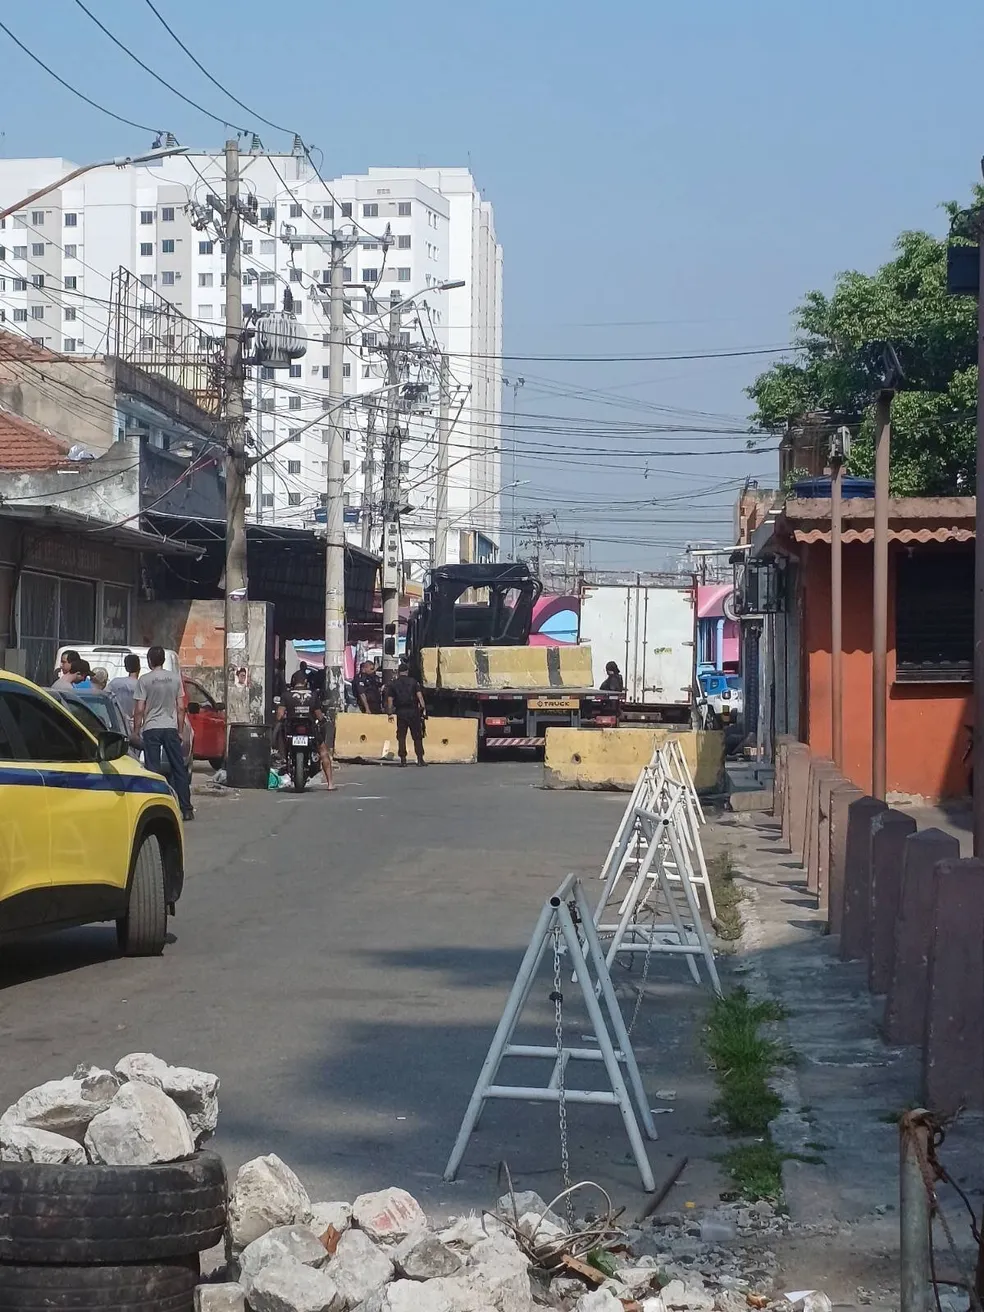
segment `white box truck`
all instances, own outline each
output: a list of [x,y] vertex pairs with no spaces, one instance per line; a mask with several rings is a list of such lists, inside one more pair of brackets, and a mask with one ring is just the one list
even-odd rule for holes
[[644,573],[609,575],[586,574],[581,586],[579,642],[591,645],[593,682],[599,687],[605,678],[605,665],[612,660],[619,665],[625,684],[621,718],[625,721],[691,723],[694,700],[696,616],[696,581],[681,582],[678,575],[670,577]]

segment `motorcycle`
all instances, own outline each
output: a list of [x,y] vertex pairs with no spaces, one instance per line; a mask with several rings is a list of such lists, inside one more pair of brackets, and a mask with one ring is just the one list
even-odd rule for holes
[[285,755],[295,792],[302,792],[308,780],[320,771],[320,762],[314,717],[310,711],[296,709],[288,712],[284,722]]

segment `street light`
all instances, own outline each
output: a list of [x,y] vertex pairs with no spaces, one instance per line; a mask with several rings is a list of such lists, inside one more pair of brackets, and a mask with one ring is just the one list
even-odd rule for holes
[[188,148],[175,145],[152,150],[144,154],[136,156],[123,156],[95,162],[78,167],[57,180],[49,183],[13,204],[0,211],[0,221],[4,220],[16,211],[25,208],[42,197],[74,180],[84,174],[99,168],[110,167],[124,168],[128,166],[149,163],[171,156],[186,153]]

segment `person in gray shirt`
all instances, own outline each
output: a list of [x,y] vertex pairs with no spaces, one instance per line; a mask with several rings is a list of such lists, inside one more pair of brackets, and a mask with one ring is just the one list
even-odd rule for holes
[[136,681],[134,693],[134,733],[142,736],[146,768],[160,774],[162,752],[167,756],[170,769],[170,780],[178,799],[183,818],[188,821],[194,818],[190,789],[190,780],[182,749],[185,714],[185,702],[183,684],[180,674],[164,670],[165,655],[163,647],[155,645],[148,649],[149,672]]
[[129,653],[123,658],[126,675],[114,678],[108,683],[107,690],[115,699],[127,723],[129,730],[133,732],[135,693],[140,674],[140,657],[133,653]]

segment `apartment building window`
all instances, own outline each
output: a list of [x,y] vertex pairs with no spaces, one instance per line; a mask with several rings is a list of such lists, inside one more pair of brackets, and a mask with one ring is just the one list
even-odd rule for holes
[[45,244],[43,243],[32,243],[32,257],[43,257],[45,253]]
[[209,255],[213,254],[213,242],[209,240],[204,241],[199,241],[198,248],[200,255]]
[[271,366],[261,366],[260,375],[261,379],[267,381],[274,381],[276,377],[276,370]]
[[140,253],[141,257],[152,257],[154,252],[153,243],[149,242],[140,243]]
[[242,243],[242,255],[253,255],[253,240],[244,240]]
[[271,222],[275,221],[276,215],[275,206],[262,206],[259,213],[260,220],[264,222]]
[[367,332],[362,334],[362,346],[365,348],[374,348],[377,344],[377,334],[374,332]]
[[289,506],[296,507],[300,506],[301,502],[301,494],[296,492],[290,492],[288,495],[288,502]]
[[17,229],[24,229],[27,225],[26,215],[24,214],[14,215],[13,222],[13,227]]
[[44,306],[31,306],[31,318],[34,320],[44,320]]
[[342,217],[351,218],[352,216],[352,203],[342,203],[341,207],[342,213]]
[[13,320],[16,322],[26,322],[28,317],[26,308],[15,308],[13,312]]
[[244,500],[245,506],[247,510],[251,508],[252,500],[252,494],[246,493],[244,496]]
[[375,267],[362,268],[362,281],[365,283],[376,283],[378,280],[378,268]]
[[331,430],[327,428],[323,428],[319,430],[322,443],[328,443],[331,439]]
[[342,374],[343,378],[351,378],[351,363],[345,362],[342,367]]
[[276,280],[276,276],[274,272],[270,271],[261,271],[259,277],[260,284],[266,286],[275,284]]
[[77,258],[77,245],[73,244],[69,244],[64,247],[64,252],[65,258],[70,259]]
[[36,274],[32,276],[32,285],[38,289],[43,289],[45,284],[45,278],[43,274]]
[[174,239],[164,239],[161,244],[162,254],[173,254],[175,251],[175,243]]
[[153,225],[155,216],[153,210],[142,210],[140,213],[140,221],[141,225]]
[[334,218],[334,205],[327,205],[323,207],[323,218],[330,219]]
[[31,222],[32,226],[37,227],[43,226],[45,217],[45,211],[34,210],[31,215]]
[[298,203],[292,203],[289,207],[289,217],[294,218],[298,218],[303,217],[303,206]]
[[198,318],[205,320],[209,320],[213,319],[214,307],[212,304],[205,303],[198,306]]
[[74,275],[69,275],[64,278],[64,286],[66,290],[77,290],[78,277]]
[[72,322],[76,320],[77,316],[77,311],[75,307],[71,306],[64,309],[63,316],[65,322]]
[[289,367],[289,377],[294,378],[302,378],[302,366],[298,364],[294,364]]
[[295,442],[299,443],[301,440],[301,434],[300,430],[294,429],[288,433],[288,440],[291,442]]
[[162,207],[161,212],[161,218],[162,222],[173,222],[175,217],[175,211],[174,207]]
[[410,234],[400,234],[397,239],[397,245],[398,249],[411,249],[412,238]]
[[275,402],[274,398],[263,398],[260,403],[260,410],[263,412],[273,412],[275,408]]
[[353,281],[353,269],[349,266],[343,266],[343,282],[349,283]]
[[398,268],[398,281],[403,282],[409,282],[411,279],[411,268],[408,266],[402,266]]
[[371,370],[369,364],[363,365],[361,375],[363,379],[369,379],[371,376]]
[[22,246],[13,246],[13,259],[27,259],[27,245]]
[[78,226],[78,216],[76,212],[66,212],[64,215],[64,227],[73,227],[73,228]]
[[274,495],[270,493],[263,493],[261,496],[261,505],[263,509],[273,508],[274,504]]
[[374,218],[378,217],[378,203],[365,203],[362,208],[363,217],[368,218]]
[[152,287],[155,279],[155,275],[148,273],[140,274],[140,280],[143,285],[148,288]]
[[410,347],[411,335],[409,331],[401,331],[399,335],[399,343],[401,347]]
[[351,462],[348,460],[343,460],[343,473],[347,475],[351,472]]
[[380,249],[380,243],[375,241],[365,241],[362,245],[362,250],[370,250],[374,251]]
[[288,406],[289,410],[300,410],[302,407],[302,398],[299,396],[293,395],[289,397]]
[[77,339],[70,337],[63,338],[63,351],[66,353],[74,353],[77,348]]
[[289,475],[299,475],[301,472],[301,460],[288,460],[287,465],[287,471]]
[[272,239],[264,239],[260,241],[260,254],[272,255],[276,253],[276,241]]
[[303,271],[295,267],[291,267],[290,272],[290,282],[296,284],[302,282],[303,276]]
[[198,278],[198,283],[199,287],[212,287],[214,275],[211,273],[199,273]]
[[175,282],[175,271],[162,271],[161,276],[162,285],[169,286],[173,286]]

